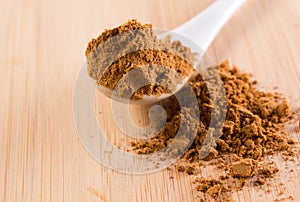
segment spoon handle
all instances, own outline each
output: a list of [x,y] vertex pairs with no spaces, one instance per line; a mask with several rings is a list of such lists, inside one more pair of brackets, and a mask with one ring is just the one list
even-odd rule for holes
[[246,0],[218,0],[202,12],[198,14],[190,20],[176,28],[173,31],[186,37],[193,41],[196,44],[204,51],[206,51],[212,42],[228,20],[230,19],[233,14]]

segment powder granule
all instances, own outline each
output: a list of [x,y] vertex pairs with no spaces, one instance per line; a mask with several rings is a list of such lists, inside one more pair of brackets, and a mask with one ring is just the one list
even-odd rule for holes
[[195,184],[197,184],[196,189],[196,190],[204,193],[210,196],[215,199],[217,199],[219,198],[221,193],[223,190],[223,185],[221,181],[214,179],[196,178],[194,181]]
[[243,178],[248,178],[254,176],[256,172],[257,166],[257,161],[247,158],[249,159],[243,159],[233,163],[230,166],[231,172],[234,177]]
[[280,118],[288,116],[290,113],[290,107],[286,99],[284,99],[281,104],[278,105],[276,109],[276,113]]
[[276,166],[274,162],[264,162],[258,167],[257,172],[257,176],[258,176],[255,182],[254,181],[254,185],[258,186],[259,185],[263,185],[265,184],[267,179],[270,178],[274,178],[276,173],[279,172],[279,168]]

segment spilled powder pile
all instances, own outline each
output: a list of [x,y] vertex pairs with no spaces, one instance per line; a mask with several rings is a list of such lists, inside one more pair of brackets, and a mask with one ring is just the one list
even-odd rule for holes
[[[184,46],[178,41],[170,41],[169,37],[162,39],[158,39],[152,28],[152,24],[142,24],[134,20],[130,20],[124,24],[112,29],[106,30],[97,38],[89,42],[86,52],[88,70],[88,74],[96,81],[98,85],[114,90],[122,77],[135,68],[137,71],[133,78],[127,80],[126,85],[119,85],[118,87],[120,96],[124,97],[124,94],[133,94],[132,98],[136,99],[140,99],[145,95],[159,95],[172,92],[176,90],[176,85],[182,81],[182,78],[187,77],[193,70],[194,55],[191,53],[190,49]],[[143,87],[135,89],[139,84],[143,84]],[[152,83],[156,80],[156,86]],[[144,85],[145,82],[149,85]]]
[[[247,182],[247,178],[255,177],[254,185],[263,185],[268,178],[273,178],[278,171],[277,166],[272,163],[263,161],[263,157],[278,152],[286,156],[287,160],[296,154],[293,145],[296,143],[291,139],[287,139],[286,133],[284,129],[284,123],[291,118],[289,105],[286,99],[279,93],[264,92],[259,90],[254,86],[258,81],[253,81],[251,75],[246,73],[242,73],[236,66],[230,67],[227,61],[214,68],[216,68],[221,76],[226,92],[227,111],[223,129],[218,137],[210,136],[210,144],[204,145],[204,138],[210,135],[208,130],[211,119],[211,109],[218,107],[211,104],[211,99],[214,95],[214,92],[208,92],[208,88],[200,75],[191,80],[190,83],[197,98],[198,104],[200,111],[200,121],[197,130],[197,134],[191,146],[179,161],[174,165],[179,172],[183,172],[196,177],[194,181],[196,190],[221,201],[221,195],[223,196],[222,200],[230,201],[230,192],[234,190],[240,190]],[[155,137],[148,141],[140,141],[131,143],[134,151],[141,154],[154,152],[161,149],[170,143],[177,133],[180,121],[184,117],[180,113],[179,107],[173,104],[170,110],[170,105],[166,104],[165,107],[168,114],[168,120],[164,129]],[[224,171],[226,176],[208,179],[198,176],[202,167],[207,161]],[[204,148],[209,154],[203,160],[199,159],[200,150]],[[236,177],[241,183],[238,185],[232,180]],[[171,102],[176,103],[173,99]]]
[[[273,153],[276,151],[288,151],[292,154],[284,129],[284,123],[290,112],[290,108],[286,99],[281,95],[277,93],[262,92],[255,88],[250,74],[243,73],[236,67],[231,69],[227,61],[216,67],[220,74],[226,90],[227,112],[222,134],[216,144],[216,148],[210,147],[210,157],[216,157],[222,153],[229,152],[245,158],[259,159],[267,154]],[[199,151],[203,145],[203,137],[206,137],[210,123],[211,113],[211,108],[216,107],[211,105],[210,97],[214,92],[208,92],[206,84],[199,75],[190,82],[198,101],[198,106],[200,110],[200,121],[195,140],[192,146],[184,157],[191,162],[198,159],[199,155]],[[150,153],[158,150],[163,147],[176,135],[181,117],[179,107],[174,104],[173,110],[167,109],[172,112],[164,130],[150,141],[140,141],[132,144],[136,152],[141,153]]]

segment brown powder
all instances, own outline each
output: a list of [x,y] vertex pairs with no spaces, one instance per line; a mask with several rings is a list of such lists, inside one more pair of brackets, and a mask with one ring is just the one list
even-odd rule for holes
[[276,166],[274,162],[262,162],[262,163],[259,167],[257,171],[257,178],[255,182],[254,181],[254,185],[259,186],[264,185],[267,181],[268,178],[274,178],[276,173],[280,171],[279,170],[277,166]]
[[[191,80],[190,83],[197,98],[200,112],[200,120],[197,130],[197,134],[192,145],[182,157],[181,164],[177,169],[182,172],[186,171],[186,166],[200,162],[199,156],[201,148],[209,153],[203,160],[212,160],[226,154],[230,154],[235,162],[231,164],[220,161],[215,166],[226,172],[234,178],[239,178],[240,184],[236,186],[233,181],[229,181],[224,179],[219,179],[217,183],[201,177],[201,180],[196,180],[195,185],[197,190],[213,197],[227,200],[223,196],[226,190],[221,187],[225,185],[239,191],[248,182],[244,179],[257,176],[254,185],[261,185],[266,183],[268,179],[274,176],[278,171],[277,166],[258,166],[264,156],[278,152],[285,154],[290,157],[296,154],[291,147],[295,143],[291,139],[287,139],[284,129],[284,124],[287,120],[290,112],[290,108],[286,99],[281,95],[277,93],[264,92],[257,89],[252,81],[251,74],[243,73],[235,66],[231,69],[227,61],[225,62],[216,67],[221,75],[226,90],[227,108],[226,118],[222,132],[219,139],[215,140],[211,137],[211,144],[203,145],[204,139],[209,134],[208,130],[211,119],[211,109],[215,107],[211,103],[212,91],[209,96],[207,87],[200,75]],[[177,104],[169,105],[167,100],[161,105],[165,107],[169,117],[165,127],[157,136],[148,141],[138,141],[133,144],[133,150],[138,153],[150,153],[161,149],[170,142],[177,133],[181,118],[185,118],[180,113]],[[172,97],[170,103],[175,103]],[[194,175],[199,176],[196,171]],[[216,142],[216,147],[214,147],[214,142]]]
[[252,159],[243,159],[241,160],[240,160],[231,164],[231,172],[234,177],[243,178],[248,178],[254,176],[256,172],[257,166],[257,161],[256,161]]
[[[211,109],[217,106],[212,106],[210,97],[214,92],[209,93],[204,81],[200,75],[191,80],[190,83],[197,97],[200,114],[200,120],[194,142],[183,158],[190,162],[199,160],[199,150],[204,147],[209,154],[204,160],[212,159],[223,153],[232,153],[244,158],[260,159],[268,153],[272,153],[276,151],[290,151],[290,146],[287,142],[286,134],[284,130],[284,123],[289,111],[289,106],[286,100],[279,94],[260,91],[252,84],[250,74],[243,73],[235,66],[232,70],[227,62],[225,62],[216,67],[221,75],[226,90],[227,108],[226,118],[221,136],[216,140],[211,136],[211,142],[217,142],[215,149],[212,145],[203,145],[204,138],[208,135],[208,130],[211,119]],[[168,109],[167,112],[172,111],[164,129],[155,137],[148,141],[139,141],[134,143],[134,150],[139,153],[150,153],[159,150],[170,142],[177,132],[182,116],[176,104],[172,104],[173,110]],[[161,105],[169,107],[167,100]],[[169,103],[174,103],[173,97]]]
[[196,190],[204,193],[210,196],[215,199],[217,199],[220,197],[221,191],[222,193],[224,186],[223,188],[223,184],[221,181],[214,179],[196,178],[193,182],[197,184],[196,189]]
[[[175,92],[177,84],[181,83],[183,77],[187,77],[193,70],[194,55],[190,51],[190,49],[184,46],[178,41],[171,42],[169,37],[162,39],[158,39],[153,30],[151,24],[142,24],[134,20],[129,20],[128,22],[115,28],[109,30],[105,30],[99,37],[89,42],[86,52],[88,70],[88,74],[97,81],[99,86],[114,90],[121,79],[129,72],[133,69],[138,69],[134,78],[126,80],[126,85],[118,85],[118,95],[121,96],[133,94],[132,98],[136,99],[140,99],[145,95],[153,95],[158,96],[164,93]],[[146,83],[149,85],[142,85],[143,87],[136,89],[133,87]],[[156,81],[155,85],[152,81]]]
[[[261,159],[266,155],[280,152],[288,157],[296,155],[291,146],[296,143],[292,139],[287,140],[284,125],[290,114],[290,107],[285,97],[278,93],[260,91],[256,87],[257,81],[253,80],[251,74],[241,72],[237,66],[231,67],[227,61],[221,64],[210,68],[188,81],[197,99],[200,116],[199,124],[191,123],[184,125],[186,133],[196,132],[196,136],[191,146],[186,152],[182,150],[183,145],[189,140],[183,139],[176,140],[174,149],[166,151],[169,155],[177,155],[184,154],[179,162],[174,165],[178,171],[197,176],[194,182],[197,190],[216,199],[220,198],[227,191],[233,189],[241,189],[247,182],[246,178],[256,176],[255,185],[264,185],[268,178],[273,178],[278,171],[277,167],[274,163],[264,164]],[[86,51],[88,70],[89,75],[96,80],[97,84],[113,90],[117,84],[128,72],[141,66],[146,66],[146,69],[141,69],[139,75],[143,80],[150,81],[158,74],[163,79],[157,83],[166,85],[166,81],[175,81],[167,84],[167,88],[157,85],[151,84],[143,87],[134,92],[133,97],[138,99],[146,95],[157,95],[174,91],[174,86],[181,80],[169,71],[155,68],[155,65],[160,65],[176,72],[185,77],[191,73],[194,57],[189,48],[183,46],[179,41],[171,42],[169,38],[162,40],[157,38],[152,29],[152,25],[148,24],[143,25],[135,20],[131,20],[116,28],[104,31],[98,38],[90,42]],[[133,149],[137,154],[147,154],[163,149],[174,140],[182,120],[186,120],[191,114],[195,113],[195,108],[180,109],[179,104],[174,95],[159,103],[165,108],[167,115],[167,121],[164,128],[154,138],[130,143]],[[216,160],[216,167],[226,172],[227,176],[222,176],[218,179],[206,179],[200,176],[197,170],[197,166],[205,165],[201,160],[212,161]],[[205,83],[204,78],[214,79],[210,72],[217,71],[221,77],[226,93],[226,103],[220,102],[215,106],[213,100],[219,100],[218,83],[210,84]],[[223,106],[227,109],[225,120],[221,132],[218,128],[218,120],[214,120],[211,116],[213,111],[219,111]],[[133,91],[135,83],[122,87],[120,94]],[[224,155],[230,155],[230,160],[219,159]],[[240,185],[235,186],[232,179],[239,180]],[[212,121],[217,123],[215,127],[209,128]],[[199,156],[204,154],[205,158],[200,160]],[[190,96],[183,94],[187,101]],[[185,92],[184,88],[176,94]],[[230,201],[230,196],[223,199]],[[119,34],[119,38],[113,39]],[[227,163],[232,160],[236,162]]]

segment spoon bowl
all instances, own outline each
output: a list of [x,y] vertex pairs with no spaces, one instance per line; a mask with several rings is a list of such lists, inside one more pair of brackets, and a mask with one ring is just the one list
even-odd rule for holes
[[182,82],[177,83],[175,90],[170,93],[164,93],[158,96],[150,95],[144,95],[142,99],[130,99],[120,96],[116,93],[110,89],[103,86],[98,86],[98,90],[99,90],[105,95],[116,100],[124,103],[128,103],[130,101],[131,104],[152,104],[160,101],[167,98],[181,90],[183,86],[187,84],[188,81],[196,75],[210,66],[212,66],[211,60],[205,53],[212,42],[226,23],[231,17],[236,10],[246,1],[244,0],[218,0],[202,12],[197,15],[190,20],[178,27],[170,31],[159,29],[152,29],[158,38],[161,39],[165,38],[169,36],[171,41],[179,40],[183,45],[190,48],[191,52],[196,54],[196,60],[192,63],[195,70],[185,77],[182,77]]

